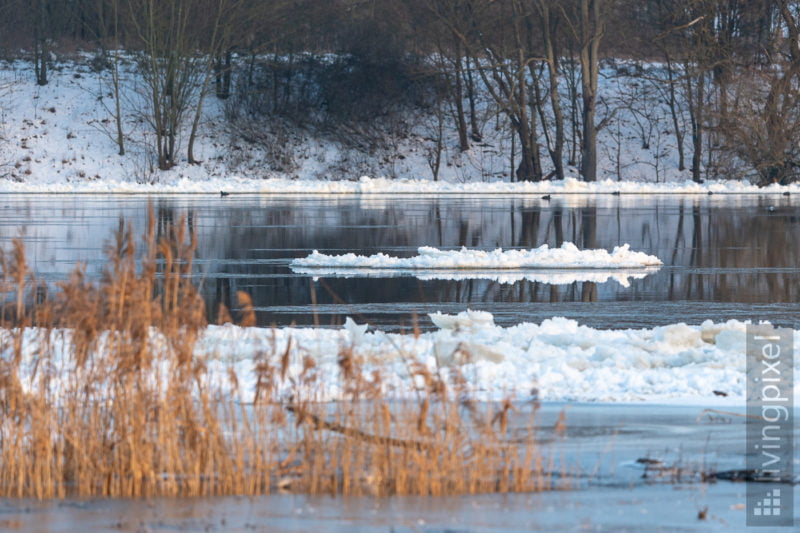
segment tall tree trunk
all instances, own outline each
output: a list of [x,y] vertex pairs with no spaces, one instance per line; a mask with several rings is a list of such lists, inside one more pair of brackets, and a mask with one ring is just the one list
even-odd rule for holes
[[687,93],[687,102],[689,110],[691,127],[693,152],[691,169],[693,181],[698,183],[702,182],[703,129],[704,111],[705,73],[700,72],[695,81],[692,75],[686,75]]
[[[125,141],[123,129],[121,102],[120,58],[120,25],[119,0],[112,0],[109,6],[112,12],[112,17],[111,26],[113,33],[113,44],[114,48],[111,59],[112,60],[111,71],[111,82],[114,101],[114,117],[116,129],[116,141],[118,148],[118,155],[125,156]],[[98,23],[101,30],[101,38],[105,46],[108,41],[107,22],[105,19],[105,12],[102,7],[102,2],[98,7]]]
[[518,181],[540,181],[542,177],[539,149],[536,137],[536,115],[534,106],[530,99],[527,75],[529,70],[525,67],[527,61],[521,27],[520,18],[516,17],[514,23],[518,53],[513,94],[513,105],[515,109],[517,130],[520,137],[520,144],[521,160],[517,172]]
[[516,170],[516,175],[517,181],[540,181],[542,176],[539,147],[537,143],[532,141],[532,137],[528,125],[523,122],[516,127],[517,133],[520,143],[520,162]]
[[680,171],[685,170],[684,131],[681,129],[678,117],[676,92],[675,87],[674,71],[669,54],[665,52],[668,77],[668,104],[675,134],[679,160],[678,165]]
[[579,126],[580,120],[578,110],[578,90],[577,71],[574,52],[570,48],[569,53],[569,66],[567,80],[570,103],[570,147],[568,164],[574,166],[577,164],[577,148],[580,143],[579,134],[580,129]]
[[470,120],[471,136],[473,141],[477,142],[481,142],[482,138],[477,118],[475,86],[472,71],[472,62],[470,57],[468,54],[465,56],[466,66],[465,70],[466,74],[466,78],[467,94],[469,105]]
[[34,68],[36,81],[38,85],[42,86],[47,85],[48,81],[47,63],[49,54],[47,38],[49,33],[47,30],[48,25],[47,8],[47,4],[46,0],[38,0],[35,5],[34,22]]
[[[547,66],[550,105],[554,124],[554,130],[551,134],[543,104],[539,95],[538,81],[542,76],[534,76],[536,87],[537,102],[536,103],[545,137],[547,142],[547,146],[554,169],[554,177],[559,180],[564,180],[563,157],[564,133],[564,124],[559,91],[559,80],[560,76],[554,29],[557,25],[557,21],[553,21],[549,7],[545,2],[541,1],[537,3],[539,9],[541,37],[545,53],[545,62]],[[534,29],[530,26],[529,35],[534,35]],[[531,72],[533,75],[533,67],[531,63]]]
[[122,156],[125,155],[125,145],[122,122],[121,100],[120,89],[119,58],[119,50],[115,48],[114,53],[112,71],[113,80],[112,78],[115,109],[114,113],[115,117],[116,131],[118,150],[118,155]]
[[582,110],[583,132],[581,146],[581,173],[585,181],[595,182],[597,178],[597,128],[595,124],[595,118],[599,64],[599,46],[603,33],[603,25],[600,12],[600,4],[602,0],[581,0],[579,25],[582,44],[580,55],[581,67]]
[[231,94],[231,82],[232,60],[232,52],[229,48],[225,53],[224,58],[224,65],[221,57],[218,57],[214,65],[215,83],[215,94],[218,99],[228,99]]
[[564,122],[558,90],[559,77],[558,74],[558,67],[555,61],[555,56],[552,56],[553,61],[548,60],[548,67],[550,82],[550,97],[551,105],[555,127],[553,146],[550,153],[554,167],[556,179],[563,180],[565,176],[564,172],[563,161],[564,131]]
[[456,122],[459,140],[459,148],[462,153],[469,149],[469,142],[464,108],[463,73],[463,53],[462,46],[458,38],[454,38],[454,56],[453,60],[454,66],[454,87],[455,93],[453,98],[455,106]]
[[581,174],[586,182],[595,182],[597,178],[597,150],[596,146],[597,138],[597,131],[594,123],[595,113],[595,101],[594,96],[586,96],[582,96],[582,121],[581,158]]

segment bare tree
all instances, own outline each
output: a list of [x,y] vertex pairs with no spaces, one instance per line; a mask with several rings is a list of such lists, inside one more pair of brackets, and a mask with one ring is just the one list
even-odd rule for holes
[[158,169],[168,170],[176,164],[180,136],[187,114],[194,109],[194,118],[190,135],[190,162],[195,162],[191,151],[197,131],[203,98],[206,92],[212,69],[213,53],[224,39],[225,33],[221,28],[223,16],[230,4],[227,0],[128,0],[131,19],[142,46],[140,65],[146,89],[147,111],[145,115],[155,134]]
[[535,4],[538,11],[540,26],[540,31],[545,63],[547,67],[548,93],[554,126],[553,132],[548,126],[548,118],[540,99],[537,97],[539,114],[548,149],[554,169],[555,179],[564,180],[563,156],[564,138],[564,121],[559,91],[560,79],[560,49],[558,35],[562,23],[559,11],[551,8],[551,0],[538,0]]
[[599,61],[600,44],[605,32],[604,9],[605,0],[578,0],[577,7],[572,14],[564,9],[565,17],[569,22],[579,47],[578,54],[580,65],[581,99],[582,104],[581,113],[582,132],[581,139],[581,175],[585,181],[597,181],[597,140],[598,126],[595,121],[598,91]]
[[41,86],[48,84],[48,69],[50,34],[50,18],[48,12],[48,2],[45,0],[34,0],[32,5],[34,52],[34,71],[37,84]]
[[[520,163],[516,170],[516,178],[521,181],[537,181],[543,178],[537,132],[536,100],[529,75],[531,64],[540,58],[533,56],[530,46],[534,39],[531,33],[535,27],[530,6],[521,0],[499,3],[483,0],[450,0],[445,2],[428,2],[429,7],[433,12],[460,41],[469,55],[475,59],[476,69],[491,98],[508,117],[519,141]],[[504,29],[497,32],[498,25]]]
[[[122,92],[120,70],[122,42],[120,25],[121,11],[120,0],[106,0],[108,4],[99,1],[97,7],[99,38],[102,49],[100,60],[101,64],[97,67],[109,76],[107,82],[111,89],[113,100],[113,109],[109,110],[114,120],[115,126],[115,132],[114,139],[117,145],[119,155],[124,156],[126,152],[125,147],[125,137],[123,127],[122,104]],[[107,48],[111,47],[110,54]]]
[[231,59],[232,53],[231,46],[239,19],[238,15],[243,14],[245,0],[211,0],[208,4],[210,16],[201,32],[205,37],[202,48],[204,55],[202,59],[205,64],[189,137],[187,152],[188,161],[191,165],[198,163],[194,156],[194,147],[202,114],[203,104],[208,91],[208,87],[213,73],[219,80],[218,57],[225,54],[226,66],[222,74],[225,90],[217,89],[217,96],[221,97],[230,94]]
[[684,130],[679,127],[678,114],[679,98],[684,103],[688,117],[692,152],[691,167],[692,179],[696,182],[702,182],[704,142],[709,120],[709,101],[708,80],[714,64],[716,40],[713,33],[714,5],[718,0],[657,0],[652,7],[652,19],[659,32],[652,39],[665,58],[667,70],[667,94],[679,152],[680,166],[684,167]]
[[[459,139],[459,151],[464,152],[469,149],[469,140],[468,129],[464,104],[464,67],[465,59],[462,44],[458,37],[447,31],[450,48],[447,48],[443,39],[437,36],[435,40],[437,50],[438,68],[443,74],[449,88],[449,92],[453,119]],[[437,102],[437,110],[442,103]]]
[[678,152],[678,169],[681,171],[685,170],[685,155],[684,142],[685,132],[680,119],[681,113],[679,109],[676,86],[676,75],[673,63],[668,52],[664,51],[667,76],[666,87],[667,101],[676,141],[676,145]]
[[739,75],[731,110],[728,116],[737,118],[736,122],[729,120],[722,134],[727,135],[729,148],[756,171],[760,186],[775,183],[786,184],[800,180],[800,148],[796,141],[800,134],[800,50],[800,23],[798,19],[799,3],[786,0],[778,0],[779,19],[773,30],[768,61]]

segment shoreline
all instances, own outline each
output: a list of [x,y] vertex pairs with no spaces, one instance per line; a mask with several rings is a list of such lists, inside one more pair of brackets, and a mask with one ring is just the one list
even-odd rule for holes
[[291,180],[278,178],[256,179],[234,177],[197,180],[184,177],[176,178],[166,175],[164,183],[148,184],[111,180],[107,181],[64,182],[42,183],[0,181],[0,194],[21,195],[196,195],[238,196],[249,195],[274,196],[352,196],[499,197],[520,196],[524,197],[548,195],[565,196],[711,196],[716,195],[733,196],[774,195],[789,196],[800,193],[800,183],[784,186],[773,185],[762,188],[736,181],[711,181],[700,184],[688,181],[657,183],[606,180],[589,183],[570,178],[560,182],[470,182],[460,183],[439,181],[375,178],[363,177],[358,180]]

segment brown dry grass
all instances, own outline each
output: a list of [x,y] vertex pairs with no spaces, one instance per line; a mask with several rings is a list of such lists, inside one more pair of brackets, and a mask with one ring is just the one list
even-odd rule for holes
[[[0,256],[2,313],[0,317],[0,496],[46,498],[103,496],[114,497],[257,495],[276,490],[338,494],[443,494],[549,490],[553,485],[551,461],[546,463],[533,439],[535,408],[521,416],[509,400],[498,405],[472,402],[464,379],[445,380],[422,365],[409,360],[409,368],[425,385],[412,400],[394,401],[381,394],[381,372],[376,370],[367,376],[350,349],[337,347],[346,402],[316,403],[313,392],[318,386],[314,360],[305,359],[300,379],[289,380],[291,395],[278,395],[278,387],[286,384],[291,352],[258,354],[255,363],[256,383],[255,402],[246,405],[232,392],[239,377],[230,369],[228,384],[214,384],[208,377],[206,362],[194,355],[195,344],[205,325],[205,306],[190,278],[196,242],[183,221],[171,228],[169,237],[156,241],[152,215],[139,252],[131,228],[120,223],[103,279],[91,282],[80,267],[50,295],[27,268],[22,242]],[[253,306],[246,294],[240,294],[240,324],[254,325]],[[220,319],[230,318],[224,309]]]

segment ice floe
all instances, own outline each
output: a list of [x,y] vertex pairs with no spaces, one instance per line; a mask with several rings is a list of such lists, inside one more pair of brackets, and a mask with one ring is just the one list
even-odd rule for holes
[[459,250],[443,250],[426,246],[418,248],[418,255],[410,257],[396,257],[380,253],[369,256],[362,256],[351,253],[340,255],[327,255],[315,250],[309,256],[292,260],[290,267],[294,268],[381,269],[414,270],[458,269],[490,269],[494,270],[523,269],[632,269],[663,265],[662,261],[654,256],[631,250],[628,244],[617,246],[610,252],[604,249],[581,250],[572,243],[566,242],[557,248],[551,248],[546,244],[534,249],[526,250],[504,250],[500,248],[490,251],[463,248]]

